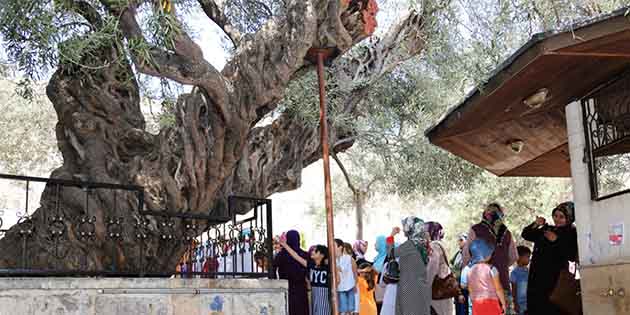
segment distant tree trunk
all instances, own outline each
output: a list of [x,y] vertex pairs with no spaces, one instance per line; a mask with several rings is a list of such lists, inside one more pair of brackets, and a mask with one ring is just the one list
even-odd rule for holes
[[331,153],[333,158],[342,172],[347,186],[351,191],[353,204],[355,212],[356,226],[357,229],[356,234],[356,240],[363,240],[365,207],[370,197],[372,185],[376,183],[381,178],[377,176],[364,186],[358,186],[351,178],[348,170],[343,163],[338,157],[336,153]]
[[[133,55],[131,59],[137,71],[195,86],[192,92],[180,96],[175,107],[176,124],[153,135],[145,131],[145,122],[140,109],[140,94],[134,71],[121,47],[97,47],[88,57],[110,66],[88,69],[69,64],[60,65],[48,84],[47,93],[57,113],[56,138],[65,163],[50,175],[55,178],[138,185],[144,187],[145,209],[173,213],[209,213],[218,217],[226,214],[226,200],[230,194],[239,194],[264,197],[301,186],[301,170],[321,157],[318,131],[283,113],[269,125],[254,127],[266,114],[275,109],[290,80],[311,66],[304,58],[311,47],[336,46],[343,52],[365,37],[365,1],[359,6],[340,6],[328,1],[290,1],[288,21],[271,21],[272,27],[264,28],[249,38],[220,73],[204,60],[199,47],[184,34],[176,40],[175,53],[152,48],[153,63]],[[86,204],[85,195],[80,188],[65,188],[60,193],[59,208],[67,229],[58,247],[50,233],[54,227],[50,221],[56,207],[56,187],[48,184],[42,195],[39,208],[32,216],[34,233],[24,236],[25,223],[13,226],[0,241],[0,268],[20,266],[23,240],[27,236],[28,267],[102,270],[116,262],[121,270],[137,270],[142,266],[148,271],[172,270],[188,244],[180,241],[164,242],[158,237],[169,230],[158,218],[140,216],[134,195],[100,189],[90,192]],[[341,62],[337,69],[340,73],[355,73],[353,80],[370,83],[401,62],[418,54],[424,46],[422,39],[423,16],[413,13],[394,26],[383,40],[368,45],[365,54]],[[120,5],[112,6],[110,15],[120,17],[120,29],[128,39],[144,40],[135,17],[135,8],[120,9]],[[348,132],[331,128],[330,140],[334,151],[343,151],[353,144]],[[123,239],[119,242],[109,240],[105,222],[114,217],[123,219]],[[94,239],[82,239],[79,232],[88,216],[96,218]],[[143,246],[137,239],[136,222],[146,222],[150,237]],[[208,227],[199,220],[194,233],[199,234]],[[176,221],[175,232],[188,222]],[[62,259],[55,258],[59,252],[64,254]],[[346,102],[355,106],[357,100]]]
[[354,196],[353,200],[355,207],[355,213],[356,217],[357,229],[356,240],[363,240],[364,228],[364,212],[365,206],[368,200],[369,192],[360,190],[353,194]]

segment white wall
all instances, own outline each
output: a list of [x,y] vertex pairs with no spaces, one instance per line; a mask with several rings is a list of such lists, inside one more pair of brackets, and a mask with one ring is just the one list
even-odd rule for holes
[[[572,175],[574,195],[574,200],[576,207],[576,222],[578,230],[578,237],[581,265],[608,264],[630,262],[630,243],[627,239],[630,226],[630,194],[625,194],[597,202],[591,200],[588,166],[584,161],[585,138],[584,133],[582,109],[579,102],[573,102],[567,106],[566,112]],[[611,246],[608,239],[610,224],[624,223],[624,243],[620,246]]]

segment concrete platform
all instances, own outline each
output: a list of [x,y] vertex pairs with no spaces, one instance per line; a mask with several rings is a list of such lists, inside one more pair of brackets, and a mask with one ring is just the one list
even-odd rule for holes
[[192,279],[142,278],[0,278],[0,315],[67,315],[104,315],[125,314],[142,315],[147,314],[166,315],[288,315],[287,304],[288,285],[286,281],[238,279]]

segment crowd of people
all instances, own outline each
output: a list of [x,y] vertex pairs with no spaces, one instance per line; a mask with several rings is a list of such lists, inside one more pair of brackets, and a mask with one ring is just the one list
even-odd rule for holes
[[[331,315],[331,263],[336,265],[336,287],[337,305],[340,315],[496,315],[504,314],[561,315],[567,314],[553,298],[561,273],[569,269],[570,263],[577,261],[577,235],[574,225],[574,207],[572,202],[564,202],[552,210],[553,224],[548,224],[544,218],[538,217],[521,232],[522,238],[534,244],[533,251],[526,246],[516,246],[515,238],[505,224],[505,210],[499,203],[491,203],[484,209],[481,221],[471,227],[469,232],[458,236],[458,250],[453,256],[449,256],[443,243],[445,232],[440,222],[426,222],[414,216],[402,219],[402,228],[394,227],[390,235],[375,238],[376,256],[371,261],[366,257],[369,241],[358,240],[351,244],[336,238],[334,243],[335,261],[330,261],[328,248],[323,245],[314,245],[306,252],[302,249],[299,232],[288,231],[276,240],[273,267],[279,278],[289,280],[289,315]],[[398,244],[395,237],[402,231],[406,241]]]

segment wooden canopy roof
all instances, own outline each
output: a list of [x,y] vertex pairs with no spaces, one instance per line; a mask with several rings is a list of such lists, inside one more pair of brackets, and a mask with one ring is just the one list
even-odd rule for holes
[[[604,16],[575,25],[564,31],[537,34],[499,67],[484,86],[473,90],[463,102],[451,109],[443,119],[425,132],[430,142],[499,176],[570,177],[570,164],[564,107],[574,100],[578,100],[601,85],[630,68],[630,20],[625,16],[626,8]],[[525,105],[524,100],[542,89],[548,89],[547,99],[538,109]],[[511,150],[508,144],[520,139],[525,143],[520,153]]]

